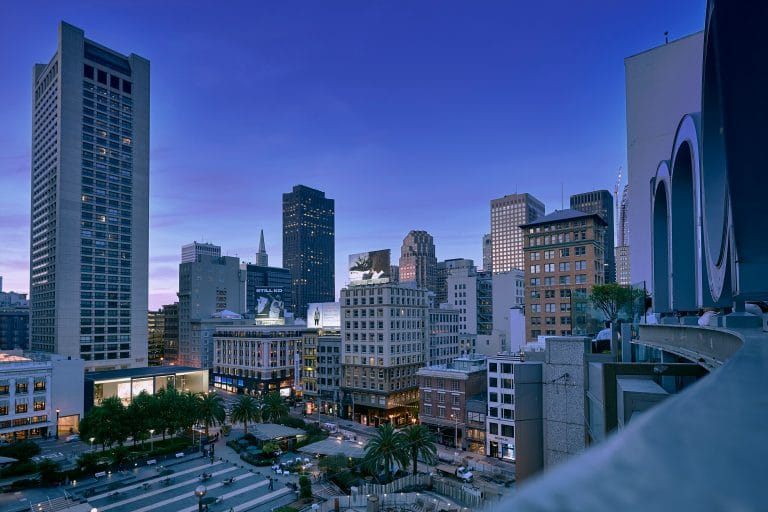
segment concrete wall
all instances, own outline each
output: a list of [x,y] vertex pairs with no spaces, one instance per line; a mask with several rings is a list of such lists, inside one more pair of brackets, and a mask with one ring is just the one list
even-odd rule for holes
[[515,394],[515,435],[516,461],[516,480],[520,482],[541,471],[544,465],[543,454],[543,406],[542,383],[542,363],[527,362],[514,364]]
[[651,246],[650,207],[651,203],[650,180],[655,174],[659,162],[669,158],[677,125],[684,114],[700,111],[701,105],[701,80],[703,36],[700,32],[630,57],[625,58],[628,175],[629,197],[628,220],[631,282],[645,281],[651,289],[651,252],[647,249]]
[[543,369],[543,432],[544,464],[545,468],[556,464],[582,451],[585,446],[584,355],[591,345],[588,337],[547,337]]

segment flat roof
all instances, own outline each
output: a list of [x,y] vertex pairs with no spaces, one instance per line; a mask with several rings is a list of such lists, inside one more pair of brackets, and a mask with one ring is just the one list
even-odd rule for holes
[[144,377],[151,377],[194,372],[206,372],[209,370],[200,368],[181,366],[155,366],[153,367],[134,368],[115,370],[91,372],[85,373],[85,380],[96,381],[122,379]]
[[307,433],[303,430],[272,423],[257,423],[249,425],[249,433],[252,433],[258,440],[268,440],[303,435]]
[[346,457],[361,458],[364,456],[364,447],[357,442],[345,440],[340,440],[336,437],[332,436],[324,440],[316,442],[298,449],[299,452],[310,454],[318,454],[328,456],[333,455],[342,454]]

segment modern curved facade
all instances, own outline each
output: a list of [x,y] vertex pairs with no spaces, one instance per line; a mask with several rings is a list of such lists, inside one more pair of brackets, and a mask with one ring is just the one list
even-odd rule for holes
[[717,3],[709,1],[704,47],[701,113],[689,113],[680,120],[668,160],[660,163],[652,183],[652,232],[654,311],[689,311],[707,307],[729,307],[735,304],[736,311],[743,311],[744,300],[760,300],[768,296],[768,240],[760,227],[768,212],[768,203],[765,198],[768,182],[768,153],[763,149],[768,131],[768,104],[761,100],[768,81],[764,73],[753,65],[750,59],[768,48],[758,23],[738,15],[745,9],[738,3]]

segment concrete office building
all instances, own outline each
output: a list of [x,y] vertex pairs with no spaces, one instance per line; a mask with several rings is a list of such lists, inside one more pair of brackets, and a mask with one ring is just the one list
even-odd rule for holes
[[215,314],[226,310],[236,313],[245,312],[245,273],[240,268],[240,260],[236,257],[217,257],[200,255],[195,262],[181,263],[179,267],[179,331],[178,354],[176,361],[170,361],[175,364],[187,366],[197,366],[201,365],[200,354],[200,347],[192,344],[191,331],[191,321],[211,318]]
[[84,360],[77,358],[72,358],[51,354],[15,351],[0,352],[0,439],[11,441],[61,434],[67,435],[78,430],[79,421],[83,414],[83,388]]
[[[484,396],[486,389],[486,358],[482,356],[465,356],[454,359],[450,364],[425,366],[417,371],[420,396],[420,408],[419,421],[437,434],[439,443],[461,449],[467,449],[468,405],[468,400]],[[472,413],[473,424],[479,422],[479,412]]]
[[63,22],[59,23],[57,51],[47,63],[33,66],[32,88],[31,253],[30,296],[32,350],[85,359],[87,371],[147,365],[149,146],[149,61],[134,54],[127,56],[85,38],[82,30]]
[[544,215],[545,209],[544,204],[533,196],[527,193],[508,195],[491,201],[491,264],[493,273],[507,272],[513,269],[522,269],[524,265],[523,246],[523,236],[520,226],[533,221]]
[[435,365],[445,365],[450,363],[454,359],[460,356],[459,329],[459,315],[458,311],[444,304],[442,308],[429,308],[429,329],[426,364],[430,366]]
[[334,199],[326,198],[324,192],[301,185],[294,186],[292,192],[283,194],[283,266],[289,270],[292,280],[291,310],[299,317],[305,315],[308,303],[331,302],[335,300],[335,222]]
[[192,243],[183,245],[181,251],[181,263],[195,262],[200,260],[203,257],[212,257],[217,258],[221,257],[221,247],[210,243],[199,243],[195,241]]
[[628,213],[629,239],[631,282],[638,283],[645,280],[647,288],[651,291],[651,253],[648,249],[651,245],[651,180],[655,175],[660,161],[669,159],[671,141],[681,119],[685,114],[700,111],[703,44],[703,33],[699,32],[629,57],[625,59],[628,181],[630,208]]
[[477,291],[478,285],[477,272],[474,266],[460,267],[451,270],[446,278],[447,300],[447,304],[458,312],[459,330],[460,333],[466,333],[477,334],[478,318],[477,301]]
[[448,302],[447,291],[447,278],[453,269],[464,268],[470,268],[474,267],[474,263],[472,259],[456,258],[443,261],[437,263],[436,272],[436,284],[435,301],[438,306],[441,304]]
[[390,421],[397,425],[409,424],[413,416],[413,407],[418,405],[417,369],[424,365],[428,330],[428,292],[423,289],[389,283],[350,286],[341,290],[342,380],[341,385],[344,396],[342,406],[343,416],[364,424],[376,426]]
[[492,336],[498,337],[498,343],[502,351],[508,351],[510,347],[510,309],[523,307],[525,301],[524,294],[524,274],[522,270],[516,269],[508,272],[493,273],[492,280],[492,293],[493,329]]
[[433,238],[428,232],[421,230],[411,230],[403,240],[399,262],[399,280],[400,284],[414,283],[419,288],[424,288],[436,294],[437,288],[437,261],[435,255],[435,247]]
[[606,231],[603,254],[605,255],[605,271],[604,282],[616,282],[616,267],[614,249],[615,244],[614,233],[614,199],[608,190],[598,190],[572,195],[570,198],[570,208],[586,213],[593,213],[599,215],[606,223]]
[[555,336],[570,336],[573,330],[572,313],[573,298],[586,298],[594,284],[603,284],[605,223],[600,216],[569,209],[555,212],[530,223],[521,226],[525,231],[525,257],[527,265],[525,269],[526,301],[527,310],[526,323],[526,338],[534,342],[540,335]]
[[2,277],[0,277],[0,350],[6,350],[21,349],[25,350],[29,348],[29,324],[30,316],[29,303],[26,297],[26,294],[13,292],[2,292]]
[[272,392],[278,392],[285,397],[293,396],[301,383],[302,353],[302,344],[306,329],[299,326],[240,326],[218,327],[214,333],[213,386],[232,392],[241,393],[259,396]]
[[519,356],[506,353],[500,353],[488,358],[487,365],[487,398],[488,412],[486,420],[486,452],[488,456],[512,461],[516,460],[515,443],[515,397],[513,364],[520,360]]

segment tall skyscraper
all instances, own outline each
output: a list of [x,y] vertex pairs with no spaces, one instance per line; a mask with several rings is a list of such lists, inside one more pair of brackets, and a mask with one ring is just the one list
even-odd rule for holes
[[268,265],[268,255],[265,248],[264,235],[263,230],[261,230],[260,235],[259,249],[256,255],[256,266],[267,267]]
[[618,223],[618,236],[617,245],[615,249],[616,273],[617,282],[622,285],[627,285],[631,284],[631,272],[628,241],[629,240],[628,229],[629,225],[627,220],[629,204],[628,191],[628,185],[624,187],[620,203]]
[[421,230],[411,230],[403,241],[399,263],[399,280],[401,284],[416,283],[416,287],[428,289],[433,292],[437,292],[437,263],[433,238],[428,232]]
[[645,281],[647,288],[651,291],[651,228],[649,220],[651,216],[651,193],[650,180],[654,177],[660,161],[668,159],[673,136],[682,116],[688,113],[700,111],[703,45],[703,33],[699,32],[629,57],[624,59],[626,91],[627,151],[629,196],[632,206],[628,214],[629,238],[626,242],[630,253],[631,281],[635,283]]
[[504,196],[500,198],[491,200],[491,264],[493,273],[507,272],[513,269],[523,269],[525,264],[523,250],[523,232],[519,226],[531,222],[544,215],[545,209],[544,204],[533,196],[527,193],[523,193]]
[[335,302],[335,220],[334,199],[326,198],[324,192],[301,185],[296,185],[291,192],[283,194],[283,267],[290,271],[293,284],[291,309],[297,317],[303,317],[306,313],[308,303],[318,302]]
[[604,282],[616,282],[616,266],[614,250],[614,202],[611,193],[607,190],[598,190],[572,195],[570,198],[570,208],[586,213],[599,215],[607,224],[604,240],[604,247],[605,267]]
[[185,263],[199,261],[200,256],[211,257],[221,257],[221,247],[217,245],[209,243],[199,243],[195,241],[195,242],[183,245],[181,251],[181,263]]
[[32,85],[33,113],[32,123],[31,264],[30,288],[32,349],[85,359],[87,370],[147,366],[149,143],[149,61],[134,54],[127,56],[85,38],[82,30],[63,22],[59,25],[57,50],[47,64],[34,64]]

